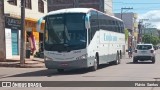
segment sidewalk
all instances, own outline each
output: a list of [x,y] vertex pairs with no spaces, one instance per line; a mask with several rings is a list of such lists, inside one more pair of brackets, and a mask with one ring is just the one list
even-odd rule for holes
[[0,63],[0,67],[11,67],[24,68],[44,68],[45,67],[44,63],[44,59],[40,58],[36,58],[32,57],[29,59],[25,59],[25,64],[23,65],[20,64],[20,58],[18,57],[15,58],[15,57],[11,59],[7,59],[7,60],[2,62],[1,60]]

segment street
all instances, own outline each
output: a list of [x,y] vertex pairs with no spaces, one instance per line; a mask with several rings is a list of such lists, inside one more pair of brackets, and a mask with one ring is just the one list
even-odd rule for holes
[[[99,67],[101,68],[94,72],[91,72],[85,69],[76,70],[66,71],[65,72],[60,74],[55,70],[48,70],[45,68],[8,68],[0,67],[0,81],[160,81],[160,71],[159,73],[160,67],[159,68],[160,63],[160,59],[159,61],[160,55],[159,57],[160,51],[160,50],[157,50],[156,53],[156,62],[157,63],[153,64],[149,62],[140,62],[136,64],[132,63],[132,59],[129,59],[127,55],[121,60],[121,64],[117,65],[103,65]],[[87,87],[60,87],[62,88],[56,87],[51,87],[49,88],[36,88],[39,89],[44,90],[49,90],[52,88],[56,89],[54,90],[60,90],[58,89],[65,90],[76,90],[74,89],[81,90],[104,90],[108,89],[109,90],[159,90],[160,88],[160,87],[119,87]],[[1,90],[3,89],[8,90],[13,89],[17,90],[22,88],[1,88]],[[30,89],[34,90],[33,89],[35,88],[23,88],[27,90]]]

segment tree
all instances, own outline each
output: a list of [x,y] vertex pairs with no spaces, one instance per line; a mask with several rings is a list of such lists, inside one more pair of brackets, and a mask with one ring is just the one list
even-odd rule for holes
[[157,45],[160,41],[159,37],[158,36],[154,36],[146,34],[144,35],[143,36],[142,41],[145,43],[152,43],[153,45]]
[[157,45],[160,41],[159,37],[153,36],[152,35],[152,40],[151,40],[153,45]]
[[146,43],[150,43],[151,42],[150,35],[146,34],[144,36],[143,34],[142,41],[142,42]]
[[124,31],[125,33],[125,41],[127,41],[128,40],[129,32],[127,28],[126,27]]

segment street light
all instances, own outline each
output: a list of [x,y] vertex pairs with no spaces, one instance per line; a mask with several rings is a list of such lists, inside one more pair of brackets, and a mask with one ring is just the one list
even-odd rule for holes
[[123,10],[129,10],[134,8],[121,8],[121,20],[122,18]]

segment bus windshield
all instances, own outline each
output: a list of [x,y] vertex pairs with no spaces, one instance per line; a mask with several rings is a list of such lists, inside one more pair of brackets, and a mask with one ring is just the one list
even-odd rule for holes
[[86,40],[87,33],[86,35],[85,20],[85,14],[79,13],[71,13],[67,14],[60,14],[47,16],[45,19],[46,22],[45,27],[45,37],[44,42],[45,40],[44,46],[45,50],[52,51],[68,51],[73,50],[82,49],[86,47]]

